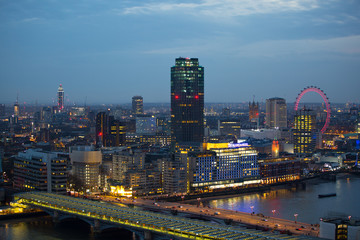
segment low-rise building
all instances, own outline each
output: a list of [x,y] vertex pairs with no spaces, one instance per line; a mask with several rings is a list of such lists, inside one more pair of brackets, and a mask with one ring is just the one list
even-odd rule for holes
[[300,179],[301,169],[301,165],[300,160],[295,158],[295,156],[288,157],[282,157],[263,159],[258,160],[261,178],[261,184],[271,184],[284,182],[298,180]]
[[16,189],[28,191],[42,191],[52,193],[66,194],[66,189],[68,165],[68,161],[65,157],[53,152],[45,152],[45,151],[29,149],[25,152],[20,152],[16,157],[14,163],[14,188]]
[[320,230],[319,237],[322,238],[326,239],[343,240],[356,240],[360,238],[360,219],[356,219],[355,217],[349,216],[347,217],[339,217],[327,218],[321,219],[320,224]]

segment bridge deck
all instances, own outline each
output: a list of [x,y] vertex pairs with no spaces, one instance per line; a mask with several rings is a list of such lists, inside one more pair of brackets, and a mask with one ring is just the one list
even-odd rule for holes
[[54,210],[68,214],[80,216],[88,218],[96,219],[110,223],[124,225],[132,228],[136,228],[163,234],[171,235],[182,238],[203,239],[281,239],[316,239],[308,236],[291,236],[278,234],[250,229],[245,229],[233,226],[226,226],[213,223],[156,213],[114,205],[107,203],[96,202],[89,200],[54,194],[39,192],[28,192],[15,194],[15,200],[21,201],[22,203],[45,209]]

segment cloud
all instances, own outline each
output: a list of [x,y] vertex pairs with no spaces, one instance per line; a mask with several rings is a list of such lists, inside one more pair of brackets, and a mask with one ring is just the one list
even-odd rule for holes
[[268,57],[270,58],[282,56],[301,56],[315,54],[319,54],[319,56],[324,56],[321,54],[340,54],[352,56],[360,54],[360,35],[323,39],[308,39],[286,40],[281,40],[261,41],[249,44],[242,44],[230,37],[216,37],[204,44],[202,40],[198,39],[188,40],[177,40],[171,43],[171,46],[177,46],[175,47],[167,47],[143,51],[144,54],[170,54],[174,55],[179,54],[217,54],[247,57]]
[[308,11],[319,7],[319,0],[243,0],[203,0],[199,2],[189,3],[179,3],[175,2],[171,3],[167,2],[159,2],[149,3],[137,6],[130,7],[123,9],[123,14],[145,14],[158,13],[177,12],[194,15],[203,15],[213,17],[229,17],[242,16],[256,14],[264,14],[285,12],[294,11]]
[[315,17],[312,20],[312,21],[315,25],[334,24],[343,25],[349,23],[359,23],[359,18],[355,16],[348,14],[339,14],[337,15],[327,15]]
[[21,21],[23,22],[31,22],[41,20],[40,18],[34,17],[32,18],[26,18]]
[[242,46],[237,49],[238,54],[245,56],[254,56],[273,57],[283,55],[298,55],[320,53],[344,54],[349,55],[356,55],[360,54],[360,35],[356,35],[352,36],[340,37],[335,38],[323,39],[311,39],[289,40],[267,41],[259,42]]

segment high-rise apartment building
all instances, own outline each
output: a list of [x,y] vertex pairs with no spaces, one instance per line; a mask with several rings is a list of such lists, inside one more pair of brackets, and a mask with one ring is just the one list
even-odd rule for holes
[[266,100],[266,126],[270,128],[287,128],[287,108],[285,99],[281,98],[271,98]]
[[140,114],[144,114],[143,105],[143,97],[141,96],[134,96],[132,99],[132,108],[133,114],[137,115]]
[[59,112],[62,112],[64,108],[64,91],[61,83],[58,89],[57,96],[58,104],[58,108]]
[[180,58],[182,57],[176,59],[175,64],[171,69],[171,133],[173,142],[203,142],[204,134],[204,68],[200,66],[197,58]]
[[297,111],[294,122],[294,132],[293,130],[294,138],[294,153],[303,154],[309,154],[313,152],[315,148],[317,136],[316,131],[316,115],[314,111],[309,109],[302,109]]

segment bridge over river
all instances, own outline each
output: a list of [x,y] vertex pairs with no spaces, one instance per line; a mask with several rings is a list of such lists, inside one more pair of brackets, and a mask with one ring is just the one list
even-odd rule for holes
[[130,208],[103,202],[98,202],[66,196],[40,192],[28,192],[24,193],[19,193],[14,196],[16,202],[42,209],[50,214],[54,219],[54,221],[60,221],[67,218],[78,218],[90,224],[95,231],[101,231],[105,229],[117,227],[127,229],[135,233],[141,239],[167,239],[171,238],[176,239],[249,239],[317,239],[315,237],[278,234],[233,226],[224,225],[181,217],[146,211],[140,209]]

